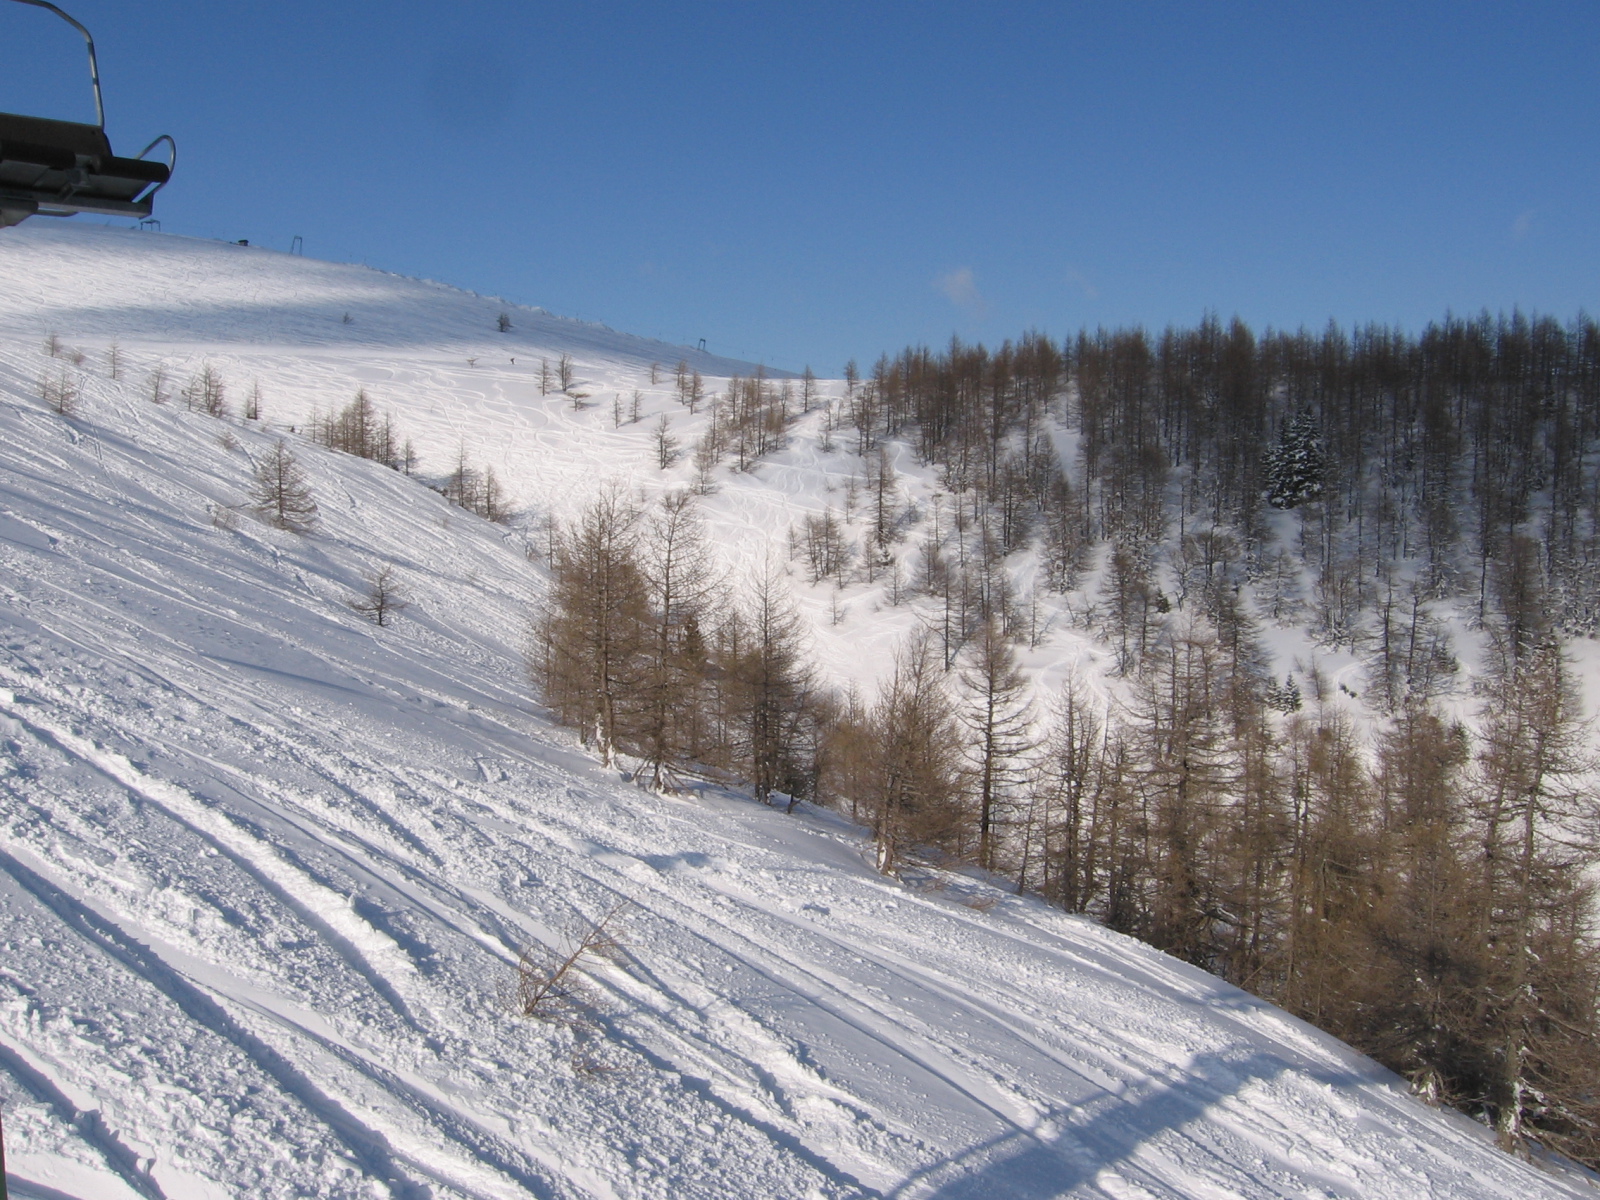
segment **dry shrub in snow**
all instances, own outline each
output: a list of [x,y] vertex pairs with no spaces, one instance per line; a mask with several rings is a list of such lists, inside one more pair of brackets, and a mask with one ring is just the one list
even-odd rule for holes
[[585,960],[614,961],[623,950],[617,930],[628,905],[621,901],[581,932],[568,937],[556,948],[535,944],[523,952],[518,961],[511,1001],[514,1012],[523,1017],[578,1023],[579,1011],[583,1006],[584,983],[581,973]]
[[77,381],[63,368],[55,374],[45,373],[40,380],[40,395],[53,411],[64,416],[74,415],[78,409],[79,393]]
[[351,598],[347,602],[352,609],[361,614],[380,627],[388,625],[398,613],[410,606],[404,598],[392,566],[386,565],[366,577],[370,587],[364,595]]

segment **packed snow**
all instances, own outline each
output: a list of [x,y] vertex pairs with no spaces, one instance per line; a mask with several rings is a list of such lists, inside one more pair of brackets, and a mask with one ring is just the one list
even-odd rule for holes
[[[540,715],[522,662],[530,612],[543,587],[536,517],[570,513],[604,477],[660,489],[643,422],[613,426],[609,396],[641,389],[647,419],[669,408],[677,358],[719,380],[751,368],[418,281],[227,244],[35,221],[0,234],[0,1089],[13,1197],[663,1197],[1370,1198],[1591,1196],[1593,1178],[1571,1166],[1511,1158],[1468,1118],[1423,1106],[1386,1070],[1260,1000],[1119,935],[959,872],[875,873],[862,830],[814,808],[787,815],[715,786],[660,796],[599,765]],[[365,385],[440,475],[458,451],[497,468],[528,515],[506,527],[472,517],[404,474],[289,437],[321,509],[308,537],[269,528],[248,511],[253,464],[291,427],[345,402]],[[760,560],[806,504],[819,506],[853,466],[800,438],[791,449],[705,502],[731,566]],[[619,951],[582,960],[582,992],[556,1021],[515,1016],[508,1003],[519,955],[531,945],[560,949],[613,912]],[[207,361],[240,393],[259,381],[266,421],[223,421],[149,400],[148,375],[160,363],[176,388]],[[841,671],[879,653],[908,615],[895,609],[819,630],[819,653]],[[380,567],[392,564],[411,606],[382,629],[349,607]],[[538,389],[539,360],[571,353],[592,408]],[[75,416],[50,411],[39,381],[67,365],[81,394]]]

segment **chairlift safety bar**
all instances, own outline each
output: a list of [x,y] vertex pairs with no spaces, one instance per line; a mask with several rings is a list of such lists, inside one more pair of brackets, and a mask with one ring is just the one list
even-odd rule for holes
[[90,33],[85,26],[56,5],[45,0],[14,0],[16,2],[46,9],[56,14],[75,28],[82,34],[87,46],[91,78],[94,92],[98,128],[104,129],[105,121],[104,110],[94,42]]

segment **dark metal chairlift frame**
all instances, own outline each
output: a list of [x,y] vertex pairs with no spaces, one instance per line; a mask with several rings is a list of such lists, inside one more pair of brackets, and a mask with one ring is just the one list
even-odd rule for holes
[[[55,13],[79,31],[87,42],[91,80],[95,97],[97,124],[86,124],[0,112],[0,227],[17,224],[32,215],[67,216],[84,213],[144,219],[151,214],[154,194],[171,178],[177,150],[170,135],[159,136],[133,159],[114,156],[104,129],[104,111],[94,45],[88,29],[48,0],[14,0]],[[147,160],[143,157],[163,141],[170,147],[167,163]]]

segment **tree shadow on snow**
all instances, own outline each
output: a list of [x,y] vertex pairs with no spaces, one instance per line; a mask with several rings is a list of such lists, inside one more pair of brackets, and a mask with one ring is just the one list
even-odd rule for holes
[[[1162,1135],[1205,1120],[1209,1109],[1253,1083],[1268,1081],[1291,1069],[1293,1064],[1280,1057],[1258,1051],[1240,1059],[1213,1053],[1199,1056],[1186,1069],[1131,1102],[1107,1095],[1087,1120],[1066,1114],[1060,1137],[1048,1142],[1021,1131],[998,1137],[933,1166],[885,1194],[888,1200],[918,1195],[934,1200],[1052,1200],[1094,1183],[1101,1170],[1131,1159],[1141,1147]],[[1352,1071],[1299,1069],[1311,1078],[1337,1087],[1371,1081]],[[1184,1152],[1185,1158],[1206,1157],[1205,1137]],[[1324,1176],[1317,1181],[1340,1192],[1346,1190],[1335,1180]],[[1184,1167],[1184,1174],[1210,1174],[1203,1165]]]

